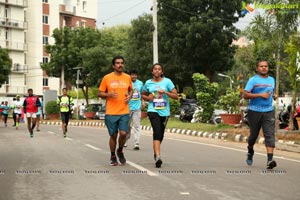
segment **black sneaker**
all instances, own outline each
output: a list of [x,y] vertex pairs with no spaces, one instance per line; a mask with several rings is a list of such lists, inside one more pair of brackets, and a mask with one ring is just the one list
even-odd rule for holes
[[253,161],[253,154],[247,153],[247,158],[246,162],[248,165],[252,165]]
[[158,157],[160,156],[156,157],[156,163],[155,161],[156,168],[160,168],[163,162],[162,161],[160,157]]
[[135,145],[133,149],[134,150],[140,150],[140,149],[138,145]]
[[126,160],[123,152],[117,152],[117,155],[119,160],[122,165],[124,165],[126,162]]
[[271,160],[273,161],[268,161],[267,164],[267,169],[272,169],[277,166],[277,164],[275,160]]
[[110,165],[113,166],[117,166],[118,164],[118,162],[116,156],[111,156]]
[[33,138],[33,131],[30,131],[30,137]]
[[67,136],[66,137],[66,132],[64,132],[63,137],[66,138]]

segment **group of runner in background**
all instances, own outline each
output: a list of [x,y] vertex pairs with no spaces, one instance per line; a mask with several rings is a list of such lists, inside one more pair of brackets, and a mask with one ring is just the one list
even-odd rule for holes
[[13,102],[11,104],[6,100],[7,101],[2,101],[0,107],[0,122],[3,122],[5,127],[9,126],[8,125],[8,117],[11,112],[13,119],[13,124],[12,126],[16,128],[17,131],[19,128],[19,124],[21,123],[25,123],[25,121],[28,125],[28,129],[30,133],[30,136],[33,137],[33,130],[36,126],[36,131],[40,131],[39,127],[40,121],[42,114],[42,107],[43,105],[38,96],[33,95],[33,91],[32,89],[28,89],[28,96],[22,101],[21,102],[20,97],[21,96],[17,95],[13,98]]

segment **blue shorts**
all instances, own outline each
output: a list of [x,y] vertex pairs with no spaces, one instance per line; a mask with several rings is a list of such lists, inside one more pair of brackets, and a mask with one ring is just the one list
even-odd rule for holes
[[125,131],[128,135],[129,130],[129,126],[128,126],[130,118],[130,116],[129,114],[125,114],[123,115],[105,115],[105,124],[108,130],[110,136],[112,136],[119,131]]

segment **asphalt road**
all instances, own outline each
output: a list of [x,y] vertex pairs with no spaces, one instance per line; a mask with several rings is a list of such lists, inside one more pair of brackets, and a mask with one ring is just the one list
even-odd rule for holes
[[131,139],[125,153],[128,163],[124,166],[109,166],[108,134],[105,128],[95,127],[69,127],[69,133],[67,138],[63,138],[60,126],[56,125],[41,125],[41,132],[35,132],[34,138],[30,138],[24,123],[17,131],[12,126],[5,128],[1,123],[0,132],[0,200],[69,200],[120,199],[124,200],[169,199],[175,200],[184,199],[218,199],[222,200],[249,199],[273,199],[299,199],[300,193],[299,187],[300,171],[300,154],[290,152],[276,151],[276,160],[279,166],[271,171],[265,170],[266,157],[263,145],[257,145],[253,166],[249,167],[245,162],[245,144],[219,140],[180,135],[167,134],[162,146],[162,158],[164,162],[162,168],[158,169],[154,167],[151,132],[144,131],[141,140],[141,151],[132,150],[134,140]]

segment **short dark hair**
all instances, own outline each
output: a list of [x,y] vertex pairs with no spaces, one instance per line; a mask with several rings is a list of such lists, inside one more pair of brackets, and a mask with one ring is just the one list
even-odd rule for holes
[[112,61],[112,65],[115,65],[115,61],[118,59],[122,59],[124,62],[125,64],[125,60],[122,56],[118,55],[118,56],[113,57]]
[[28,91],[29,93],[29,91],[33,91],[33,89],[29,88]]
[[267,62],[268,66],[269,64],[269,62],[265,59],[259,59],[256,64],[256,67],[258,67],[259,63],[263,62]]
[[129,72],[130,75],[134,74],[138,74],[138,71],[135,69],[131,69]]

